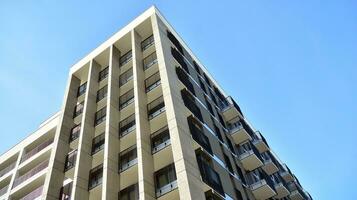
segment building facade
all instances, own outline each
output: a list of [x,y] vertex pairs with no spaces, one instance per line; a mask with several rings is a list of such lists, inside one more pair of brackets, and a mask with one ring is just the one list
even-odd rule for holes
[[172,200],[176,199],[189,200],[207,199],[212,200],[228,199],[242,200],[265,199],[303,200],[312,198],[301,186],[298,180],[285,164],[278,159],[260,132],[255,130],[247,121],[239,106],[231,97],[227,96],[166,20],[155,7],[151,7],[73,66],[71,68],[62,107],[59,112],[40,125],[39,129],[0,157],[0,199],[23,200],[43,199],[52,200],[89,200],[105,199],[112,200],[145,199]]

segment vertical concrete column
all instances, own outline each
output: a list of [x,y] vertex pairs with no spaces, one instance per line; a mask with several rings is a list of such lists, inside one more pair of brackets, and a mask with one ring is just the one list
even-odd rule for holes
[[59,122],[57,127],[53,145],[54,145],[50,158],[47,175],[45,180],[42,198],[48,200],[52,200],[58,199],[61,187],[63,186],[64,174],[63,172],[64,168],[65,160],[66,156],[70,149],[68,142],[69,137],[71,129],[74,125],[73,120],[73,112],[77,102],[77,91],[81,81],[70,73],[64,98],[62,107],[62,111]]
[[150,126],[148,121],[147,114],[147,98],[144,85],[145,75],[143,69],[142,62],[141,39],[140,35],[133,29],[131,33],[132,41],[133,63],[134,96],[135,100],[135,109],[136,131],[137,154],[138,156],[138,175],[139,197],[141,199],[149,199],[147,200],[155,199],[155,189],[153,175],[154,171],[154,167],[153,158],[151,152]]
[[79,139],[78,150],[75,170],[74,175],[72,194],[72,199],[88,199],[89,196],[88,187],[89,172],[92,167],[92,160],[91,151],[92,141],[94,134],[95,130],[94,125],[94,118],[97,106],[96,105],[96,96],[98,88],[98,75],[101,69],[99,64],[92,60],[90,63],[87,82],[87,89],[84,104],[84,108],[82,116],[82,126]]
[[120,150],[119,148],[118,129],[119,114],[118,109],[119,104],[118,100],[119,92],[119,63],[120,53],[118,49],[112,44],[110,51],[108,80],[107,108],[107,112],[105,135],[104,158],[103,165],[103,179],[102,200],[117,200],[117,195],[119,191],[120,181],[120,177],[118,173],[118,154]]
[[182,103],[180,92],[178,85],[179,83],[176,74],[174,65],[172,61],[172,57],[170,48],[170,44],[165,41],[166,33],[166,27],[155,14],[152,16],[153,30],[160,74],[162,84],[163,96],[165,104],[168,123],[175,167],[176,171],[180,199],[191,200],[205,199],[204,193],[201,187],[202,184],[196,160],[195,152],[192,147],[191,136],[189,131],[185,114],[185,107]]

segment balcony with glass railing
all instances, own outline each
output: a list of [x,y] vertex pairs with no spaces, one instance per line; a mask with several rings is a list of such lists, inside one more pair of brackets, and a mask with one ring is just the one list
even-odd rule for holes
[[253,139],[252,138],[250,132],[247,128],[247,126],[244,120],[240,120],[239,118],[234,118],[234,119],[229,121],[227,124],[229,132],[231,135],[233,139],[236,144],[239,144],[245,141]]
[[145,80],[145,89],[146,93],[147,93],[153,90],[159,86],[160,84],[161,86],[161,81],[159,72],[156,72],[156,73],[152,75]]
[[253,141],[252,142],[256,147],[259,151],[261,153],[268,151],[270,149],[268,144],[266,140],[262,134],[258,131],[256,131],[255,134],[252,134]]
[[44,149],[53,143],[53,139],[51,139],[53,138],[49,139],[33,148],[31,150],[27,151],[26,152],[22,157],[21,162],[23,162],[40,152],[40,151]]
[[244,118],[243,114],[239,106],[234,100],[233,98],[229,96],[229,97],[226,98],[225,104],[222,104],[222,109],[221,109],[224,116],[226,120],[230,120],[236,117],[238,117],[242,119]]
[[119,61],[120,63],[120,67],[122,67],[127,64],[132,60],[132,52],[130,49],[128,52],[121,56]]
[[39,187],[27,194],[18,200],[39,200],[41,197],[43,189],[43,186],[41,186]]
[[142,51],[144,51],[150,48],[155,43],[154,38],[154,36],[152,35],[150,36],[141,42],[141,47]]
[[7,174],[15,168],[16,164],[16,162],[12,162],[12,163],[0,170],[0,178],[1,178]]
[[275,190],[274,184],[270,177],[261,169],[259,168],[252,171],[247,174],[247,180],[249,187],[253,194],[256,199],[268,199],[276,195],[277,194]]
[[250,141],[244,143],[243,144],[237,145],[238,155],[240,161],[245,169],[251,171],[257,168],[262,166],[263,164],[261,156],[258,150],[252,145]]
[[43,170],[47,168],[49,161],[47,160],[45,160],[34,167],[30,170],[23,174],[18,176],[19,177],[15,178],[13,185],[13,189],[14,188],[19,185],[28,180]]
[[146,70],[153,66],[154,65],[158,62],[157,59],[157,57],[156,52],[153,52],[153,53],[143,59],[143,69]]
[[298,184],[294,182],[290,182],[289,184],[288,182],[288,186],[290,193],[289,198],[292,200],[308,200],[310,199],[308,195],[304,192],[303,188]]
[[120,153],[119,158],[119,172],[122,172],[130,168],[138,163],[137,156],[137,151],[136,146],[133,146]]
[[148,119],[150,120],[154,118],[159,115],[165,111],[165,106],[163,96],[160,96],[160,97],[154,100],[147,105],[148,115]]
[[4,187],[0,188],[0,200],[1,198],[1,197],[5,195],[7,193],[9,186],[10,185],[5,185],[7,186],[2,186]]
[[288,189],[288,185],[287,184],[284,180],[279,174],[280,173],[277,173],[270,175],[272,181],[274,185],[275,190],[277,194],[277,195],[273,197],[276,199],[280,199],[288,196],[290,193]]
[[262,167],[265,172],[270,175],[275,173],[279,171],[278,164],[278,162],[273,154],[270,153],[270,151],[268,151],[261,153],[261,154],[264,165]]
[[136,124],[135,120],[135,116],[133,113],[132,115],[123,120],[119,123],[119,136],[122,137],[126,136],[128,134],[134,130],[135,130]]
[[[178,190],[174,190],[178,187],[176,173],[174,164],[169,164],[161,169],[157,171],[156,171],[154,175],[155,179],[156,197],[161,200],[172,199],[178,199]],[[177,192],[172,192],[175,191]]]
[[286,164],[281,164],[283,165],[278,165],[280,166],[280,170],[279,173],[284,180],[288,183],[294,180],[294,176],[290,169],[289,168]]

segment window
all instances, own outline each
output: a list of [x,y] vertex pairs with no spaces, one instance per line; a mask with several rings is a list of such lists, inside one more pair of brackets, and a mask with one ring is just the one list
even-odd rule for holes
[[210,103],[207,98],[206,96],[205,99],[206,105],[208,110],[212,116],[215,116],[214,113],[213,109]]
[[77,150],[75,150],[71,152],[66,156],[65,165],[65,171],[67,171],[75,166],[77,154]]
[[122,66],[129,62],[131,60],[132,56],[132,51],[130,50],[122,56],[121,55],[120,59],[119,63],[120,61],[120,66]]
[[84,103],[84,101],[80,103],[76,103],[78,104],[75,106],[73,117],[74,118],[78,116],[83,113]]
[[177,39],[171,32],[167,30],[167,35],[169,39],[176,47],[182,54],[184,54],[183,51],[182,45],[180,43]]
[[119,98],[119,108],[120,110],[126,107],[132,103],[133,101],[134,103],[134,90],[132,89],[130,90],[121,96]]
[[145,80],[145,91],[148,92],[152,90],[161,84],[160,77],[160,76],[159,72],[158,72],[154,74],[149,77]]
[[192,116],[191,116],[187,118],[187,119],[189,126],[190,132],[192,136],[193,139],[208,152],[212,155],[213,155],[212,149],[209,141],[208,137],[204,134],[203,127],[198,120],[197,120]]
[[216,135],[221,142],[224,143],[221,133],[220,129],[214,124],[214,127]]
[[107,96],[107,85],[103,87],[97,91],[97,96],[96,101],[98,102],[103,99]]
[[234,173],[233,168],[230,161],[229,157],[224,153],[223,152],[224,159],[226,166],[231,173],[233,174]]
[[120,75],[119,80],[119,87],[123,86],[126,83],[130,81],[133,77],[133,73],[132,69],[130,69],[128,70],[122,74]]
[[193,61],[193,65],[195,69],[198,74],[201,74],[201,71],[199,66],[196,61]]
[[77,124],[79,125],[75,125],[71,130],[70,135],[69,142],[71,142],[77,139],[79,136],[81,128],[81,124]]
[[150,36],[141,42],[141,47],[142,51],[146,50],[147,49],[152,45],[154,44],[154,38],[152,34],[151,36]]
[[163,96],[161,96],[151,102],[147,105],[148,115],[149,120],[152,119],[165,111],[165,106]]
[[184,104],[193,114],[196,117],[202,122],[203,122],[203,119],[200,108],[199,107],[196,103],[195,99],[188,91],[184,89],[185,90],[181,90],[181,95],[184,102]]
[[126,170],[136,164],[137,164],[137,150],[135,145],[131,147],[130,147],[119,154],[119,172],[125,171]]
[[99,75],[98,82],[99,82],[103,80],[108,77],[109,67],[104,68],[101,72],[100,70]]
[[215,104],[216,105],[218,105],[217,101],[214,95],[211,90],[209,90],[210,94],[209,92],[210,96],[210,97]]
[[126,135],[135,129],[135,124],[136,126],[135,120],[135,116],[133,113],[132,115],[123,120],[119,123],[119,136],[122,137]]
[[189,71],[187,64],[184,58],[176,49],[171,47],[171,53],[175,59],[186,72],[188,74],[190,74]]
[[205,81],[209,86],[210,88],[211,86],[212,88],[211,83],[209,79],[205,73],[203,73],[203,78],[204,76]]
[[72,186],[72,182],[69,183],[65,185],[66,186],[61,187],[60,194],[60,199],[58,200],[70,200],[71,198]]
[[177,180],[175,168],[173,163],[159,170],[160,171],[155,172],[155,180],[156,192],[156,196],[158,197],[173,190],[173,189],[177,188],[177,184],[176,180]]
[[89,190],[90,190],[99,185],[102,184],[103,170],[103,166],[102,164],[90,170],[89,177],[89,187],[88,185]]
[[176,67],[176,73],[178,77],[178,78],[186,87],[191,93],[195,95],[195,92],[194,87],[190,80],[188,76],[184,71],[182,68],[178,67]]
[[226,136],[226,140],[229,148],[231,152],[235,154],[235,150],[232,143],[230,139],[225,135]]
[[101,123],[106,120],[106,107],[105,107],[101,109],[95,113],[95,118],[94,125],[96,126],[100,124]]
[[103,132],[102,134],[101,134],[93,139],[92,144],[92,155],[98,152],[104,148],[105,138],[105,136]]
[[150,55],[143,59],[143,69],[145,70],[149,68],[153,65],[157,63],[157,56],[155,51],[154,53],[150,54]]
[[119,195],[119,199],[122,200],[138,200],[139,198],[138,190],[138,186],[139,185],[135,184],[133,185],[132,185],[120,191]]
[[243,198],[241,192],[237,189],[235,189],[235,192],[237,200],[243,200]]
[[246,184],[246,181],[244,176],[243,175],[241,168],[236,164],[236,168],[240,178],[243,184]]
[[204,83],[203,83],[201,78],[198,78],[201,89],[203,90],[206,95],[207,93],[207,91],[205,86]]
[[86,92],[87,82],[83,83],[83,84],[79,86],[77,93],[77,97],[81,96],[82,95]]
[[169,131],[167,126],[166,126],[162,128],[155,133],[152,135],[154,135],[151,140],[152,148],[152,153],[155,153],[163,149],[167,146],[171,144],[170,140]]

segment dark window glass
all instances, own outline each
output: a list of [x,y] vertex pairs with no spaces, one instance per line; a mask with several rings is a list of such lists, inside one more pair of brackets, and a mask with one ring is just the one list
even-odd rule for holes
[[83,83],[83,84],[79,86],[77,93],[77,97],[81,96],[82,95],[86,92],[87,82]]
[[77,124],[79,125],[75,125],[71,130],[69,142],[71,142],[77,139],[79,136],[81,128],[81,124]]
[[229,157],[224,153],[223,153],[226,166],[231,173],[234,173],[233,168],[230,161]]
[[120,75],[119,80],[119,87],[130,81],[133,77],[133,71],[134,70],[130,69],[128,70],[122,74]]
[[214,113],[213,109],[210,103],[207,98],[206,96],[205,99],[205,100],[207,108],[211,115],[215,116]]
[[150,36],[141,42],[141,47],[142,51],[146,50],[147,49],[152,45],[154,44],[154,38],[152,34],[151,36]]
[[195,62],[197,61],[193,61],[193,65],[195,69],[198,74],[201,74],[201,71],[199,65]]
[[120,66],[122,66],[129,62],[131,60],[132,56],[132,51],[130,50],[122,56],[120,58]]
[[177,39],[171,32],[167,30],[167,35],[169,39],[176,47],[182,54],[184,54],[183,51],[182,45],[180,43]]
[[187,64],[184,58],[175,48],[171,48],[171,53],[175,59],[186,72],[188,74],[190,74],[189,71]]
[[201,79],[202,78],[198,78],[201,89],[203,90],[206,95],[207,93],[207,91],[205,86]]
[[235,189],[236,196],[237,200],[243,200],[243,198],[241,192],[239,190]]
[[216,135],[221,142],[224,142],[222,137],[220,129],[215,125],[214,126],[214,127]]
[[98,102],[107,96],[107,86],[105,86],[103,87],[97,91],[97,96],[96,101]]
[[165,106],[163,96],[160,96],[160,97],[154,100],[147,105],[148,115],[149,120],[157,116],[163,112],[165,111]]
[[122,200],[139,200],[138,187],[138,186],[139,185],[136,184],[132,185],[120,191],[119,195],[119,199]]
[[108,77],[109,67],[104,68],[102,71],[99,72],[99,76],[98,80],[99,82],[103,80]]
[[133,113],[132,115],[123,120],[119,123],[119,136],[122,137],[126,135],[135,129],[136,122],[135,121],[135,116]]
[[195,98],[185,89],[181,91],[181,95],[184,102],[184,104],[193,114],[196,117],[202,122],[203,121],[203,117],[202,116],[201,111],[195,100]]
[[154,74],[149,77],[145,80],[145,88],[146,92],[148,92],[152,90],[161,84],[160,77],[160,76],[159,72],[158,72]]
[[187,88],[191,93],[195,95],[195,92],[194,87],[190,80],[188,76],[184,71],[182,68],[178,67],[176,67],[176,73],[179,79]]
[[103,166],[102,164],[96,167],[91,170],[90,169],[89,178],[89,187],[88,185],[89,190],[92,189],[97,186],[101,184],[102,183],[103,171]]
[[101,134],[93,139],[92,144],[92,155],[96,153],[104,148],[105,138],[105,136],[103,132],[102,134]]
[[207,86],[212,87],[211,83],[209,79],[205,73],[203,73],[203,78],[204,76],[205,82],[209,85]]
[[75,107],[73,117],[74,118],[78,116],[83,113],[84,105],[84,101],[80,103],[78,103]]
[[66,185],[62,187],[61,188],[60,192],[60,196],[59,200],[70,200],[71,198],[72,186],[72,182],[71,182]]
[[121,96],[119,98],[119,108],[120,110],[131,104],[133,101],[134,103],[134,90],[132,89],[130,90]]
[[135,145],[125,150],[119,154],[119,171],[121,172],[127,169],[136,164],[137,164],[137,150]]
[[106,116],[106,107],[103,108],[95,113],[95,119],[94,124],[95,126],[103,122],[104,120],[105,122]]
[[175,168],[173,163],[163,168],[156,172],[155,173],[155,185],[157,193],[157,196],[159,196],[168,192],[177,187],[177,185],[176,180],[177,180]]
[[77,152],[77,150],[71,152],[66,156],[65,165],[65,171],[66,171],[74,167],[76,162]]
[[160,130],[153,134],[154,135],[151,140],[152,146],[152,152],[155,153],[159,151],[164,148],[170,144],[170,139],[168,127],[163,127],[165,128],[161,128]]
[[155,64],[157,63],[157,59],[156,52],[155,52],[151,54],[150,55],[143,59],[143,69],[145,70],[149,68]]

